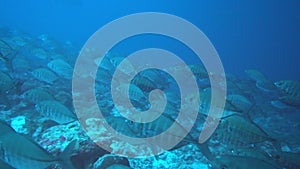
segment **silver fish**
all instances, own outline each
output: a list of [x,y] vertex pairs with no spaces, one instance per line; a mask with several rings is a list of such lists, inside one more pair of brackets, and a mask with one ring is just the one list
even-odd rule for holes
[[53,60],[47,64],[48,68],[49,68],[54,72],[58,74],[60,76],[67,79],[71,79],[73,74],[73,68],[65,61],[61,59],[57,59]]
[[238,110],[242,111],[243,112],[247,112],[252,106],[252,104],[250,100],[243,96],[238,94],[231,94],[226,97],[227,102],[228,102]]
[[14,84],[12,78],[7,74],[1,71],[0,72],[0,93],[6,92],[13,88],[14,86]]
[[[126,103],[128,97],[134,102],[135,106],[139,106],[138,107],[147,105],[148,100],[145,94],[140,88],[133,84],[130,84],[129,87],[125,84],[122,84],[118,86],[117,85],[116,89],[119,93],[119,98],[122,103]],[[123,99],[125,100],[122,100]]]
[[132,82],[134,84],[144,91],[147,92],[149,92],[153,90],[158,88],[158,85],[153,81],[147,77],[143,76],[140,75],[140,76],[135,77]]
[[32,103],[36,104],[42,101],[47,100],[54,100],[54,97],[46,91],[45,90],[40,88],[35,88],[37,89],[32,89],[28,90],[22,94],[24,98],[25,99]]
[[103,69],[99,69],[97,72],[96,79],[97,82],[104,84],[110,84],[110,82],[112,78],[112,72],[102,68]]
[[270,141],[276,141],[272,138],[255,124],[248,121],[242,117],[238,115],[233,115],[223,119],[222,120],[217,129],[213,135],[214,138],[223,144],[235,147],[249,147],[253,144],[254,144],[269,140]]
[[251,70],[246,70],[245,72],[250,78],[252,80],[256,82],[256,87],[261,90],[267,92],[273,91],[277,89],[276,88],[271,80],[270,80],[264,75],[260,72],[258,70],[250,69]]
[[[208,147],[207,142],[200,144],[199,143],[197,139],[196,139],[188,132],[186,130],[182,125],[172,118],[166,115],[161,115],[160,117],[153,121],[149,123],[134,123],[130,121],[128,121],[131,129],[138,137],[150,137],[161,134],[163,131],[166,136],[161,138],[165,140],[158,140],[161,144],[161,146],[164,146],[169,147],[169,145],[168,144],[174,142],[171,139],[177,138],[182,140],[176,145],[176,146],[171,149],[176,149],[189,144],[194,144],[199,147],[200,150],[203,154],[208,160],[212,160],[213,158],[212,154]],[[176,133],[174,133],[164,132],[171,126],[176,128]]]
[[48,69],[44,68],[39,68],[37,69],[36,69],[33,71],[32,72],[33,77],[37,78],[36,79],[41,81],[44,82],[51,84],[53,84],[58,78],[53,72]]
[[208,73],[205,68],[205,67],[201,65],[197,65],[193,64],[194,65],[190,65],[188,66],[195,75],[197,79],[201,79],[208,78]]
[[0,138],[0,156],[2,160],[3,160],[12,166],[18,169],[27,169],[29,168],[34,169],[38,169],[45,168],[53,164],[61,164],[64,168],[68,169],[72,169],[74,168],[70,160],[70,156],[69,155],[74,146],[74,143],[70,143],[70,144],[61,155],[61,156],[57,158],[53,156],[32,140],[26,137],[15,132],[11,127],[4,123],[0,121],[0,129],[1,133]]
[[36,58],[46,60],[48,59],[48,54],[44,49],[40,48],[35,48],[31,50],[31,53],[34,58]]
[[[216,109],[221,108],[214,105],[211,105],[211,88],[207,88],[202,91],[200,91],[200,102],[199,113],[202,114],[207,115],[210,109],[211,108]],[[241,110],[237,107],[233,106],[235,105],[231,103],[231,101],[226,99],[226,101],[224,109],[223,117],[225,117],[234,113],[239,113]],[[227,110],[229,111],[224,111]],[[232,111],[234,112],[229,112]]]
[[13,59],[12,62],[12,69],[15,73],[16,72],[24,74],[31,70],[32,70],[31,63],[30,65],[29,61],[22,58],[19,58],[17,57]]
[[72,112],[64,105],[57,101],[51,100],[45,100],[47,101],[42,101],[36,104],[35,107],[37,111],[38,112],[44,116],[61,124],[63,124],[71,122],[75,120],[76,120],[76,115]]
[[8,99],[7,92],[11,91],[14,87],[14,83],[12,78],[7,74],[1,71],[0,72],[0,99],[1,97],[0,102],[0,108],[2,108],[2,107],[6,109],[12,106],[11,103],[12,103],[10,99]]
[[245,73],[248,75],[250,79],[257,82],[258,81],[268,81],[268,79],[264,76],[266,75],[263,75],[260,71],[253,69],[247,69],[249,70],[245,70]]
[[300,97],[286,96],[282,96],[278,98],[280,99],[279,100],[289,105],[300,108]]
[[275,82],[276,87],[282,91],[286,94],[292,96],[300,96],[300,82],[289,80],[283,80],[281,81]]
[[[121,56],[116,56],[111,58],[110,59],[110,60],[113,66],[126,75],[134,74],[135,72],[135,68],[131,62],[125,58]],[[125,68],[124,65],[121,69],[119,66],[120,62],[121,63],[123,64],[127,66]]]
[[120,117],[110,116],[105,118],[108,124],[117,131],[123,134],[133,137],[136,135],[135,133],[130,126],[129,124],[128,126],[128,121],[124,118]]
[[0,49],[2,57],[4,58],[12,53],[14,50],[7,42],[1,39],[0,40]]
[[[105,69],[107,71],[113,71],[115,68],[110,59],[106,56],[107,57],[102,58],[98,58],[94,60],[94,63],[99,66],[99,69]],[[101,63],[100,64],[100,59],[102,59]]]
[[279,98],[281,101],[287,104],[289,104],[293,106],[300,107],[300,82],[288,80],[282,80],[284,81],[279,81],[274,83],[277,88],[282,91],[285,95]]

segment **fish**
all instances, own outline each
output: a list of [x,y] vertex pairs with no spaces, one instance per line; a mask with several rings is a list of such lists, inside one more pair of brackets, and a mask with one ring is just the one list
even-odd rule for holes
[[1,71],[0,72],[0,93],[4,93],[8,91],[13,88],[14,88],[14,84],[13,80],[8,74]]
[[11,107],[11,103],[12,103],[8,97],[7,93],[13,89],[15,88],[14,82],[12,78],[7,74],[1,71],[0,72],[0,99],[1,97],[0,103],[0,107],[4,107],[4,109],[7,109]]
[[243,112],[247,112],[252,106],[252,104],[250,100],[242,95],[236,94],[231,94],[226,97],[226,101],[231,104],[231,105],[235,107],[235,109]]
[[266,77],[259,71],[254,69],[247,69],[249,70],[245,70],[245,72],[251,80],[256,81],[256,82],[259,81],[268,81]]
[[[138,137],[152,137],[152,136],[160,134],[160,133],[165,131],[176,121],[172,119],[165,115],[162,115],[157,119],[149,123],[132,123],[128,124],[131,126],[132,131],[137,134]],[[178,135],[179,135],[185,132],[185,130],[182,126],[182,128],[179,128],[183,131],[178,131]]]
[[245,72],[249,77],[252,80],[256,82],[256,87],[261,90],[265,92],[269,92],[276,91],[276,88],[271,80],[270,80],[264,75],[259,71],[254,69],[247,69],[249,70],[245,70]]
[[48,54],[44,49],[40,48],[35,48],[33,49],[32,49],[31,53],[34,58],[42,59],[43,60],[47,60],[48,58]]
[[139,73],[141,77],[144,77],[148,79],[153,83],[155,84],[155,89],[159,89],[163,90],[169,87],[170,87],[170,81],[171,77],[166,72],[156,69],[148,69]]
[[272,82],[273,81],[267,80],[269,81],[260,81],[256,82],[256,87],[262,91],[267,92],[275,92],[276,90],[276,88]]
[[276,87],[286,94],[290,96],[292,96],[296,97],[300,96],[300,82],[296,81],[288,80],[281,80],[283,81],[278,81],[274,83]]
[[70,152],[74,149],[75,142],[71,142],[65,150],[59,157],[54,157],[48,152],[28,137],[19,134],[14,131],[10,126],[3,122],[0,122],[0,155],[1,159],[13,167],[19,169],[38,169],[45,168],[53,164],[58,164],[62,165],[65,169],[74,169],[72,162],[70,160]]
[[7,56],[11,54],[14,50],[7,42],[1,39],[0,40],[0,45],[1,57],[3,58],[7,58]]
[[5,66],[8,70],[12,70],[12,60],[16,55],[17,52],[15,51],[14,50],[8,43],[1,39],[0,40],[0,60],[2,60],[2,61],[5,65]]
[[[121,72],[125,74],[126,75],[131,75],[136,73],[135,67],[134,66],[131,62],[131,61],[121,56],[115,56],[111,58],[110,59],[110,60],[113,66]],[[121,63],[125,66],[120,67],[120,63]]]
[[5,66],[8,66],[6,65],[8,61],[8,57],[7,59],[2,53],[0,49],[0,60],[3,64],[4,63]]
[[1,40],[12,50],[17,50],[23,46],[27,43],[27,41],[31,39],[31,37],[27,36],[29,35],[21,32],[18,32],[14,31],[13,34],[9,35],[5,37],[2,37]]
[[140,76],[135,77],[132,81],[133,84],[137,86],[145,92],[149,92],[155,89],[159,88],[159,87],[156,83],[146,76],[144,76],[140,75]]
[[30,89],[23,93],[22,96],[23,96],[25,100],[29,101],[31,103],[36,104],[42,101],[49,100],[54,100],[54,97],[46,91],[44,89],[40,88],[33,88],[35,89]]
[[253,145],[254,144],[266,141],[270,141],[275,142],[276,140],[272,138],[264,131],[258,126],[253,123],[252,123],[241,116],[237,115],[232,115],[221,120],[221,122],[216,130],[213,135],[213,138],[222,143],[223,144],[234,147],[249,147]]
[[136,135],[135,131],[133,131],[129,124],[129,121],[126,119],[121,117],[115,116],[108,116],[110,117],[105,117],[105,119],[109,125],[113,128],[118,132],[123,133],[121,134],[127,135],[132,137],[136,136]]
[[284,93],[284,96],[279,97],[279,100],[287,104],[300,108],[300,82],[296,81],[288,80],[281,80],[283,81],[278,81],[274,83],[277,88]]
[[[179,143],[170,149],[171,150],[177,149],[181,147],[190,144],[192,144],[197,145],[203,155],[209,160],[215,159],[214,158],[208,146],[208,142],[200,143],[198,142],[198,138],[194,138],[182,125],[175,120],[169,116],[163,114],[155,120],[149,123],[135,123],[131,121],[128,121],[128,124],[133,132],[138,137],[150,137],[158,135],[164,132],[164,133],[165,137],[160,137],[164,140],[155,140],[160,143],[162,147],[159,147],[164,149],[169,148],[170,145],[167,143],[173,143],[174,140],[169,140],[176,138],[181,140]],[[172,133],[166,132],[165,131],[169,128],[171,126],[176,128],[176,133]]]
[[126,104],[129,97],[132,102],[133,105],[137,108],[143,109],[143,108],[149,104],[149,102],[146,95],[145,94],[140,88],[133,84],[130,84],[129,86],[126,84],[122,84],[118,86],[117,85],[116,90],[117,90],[119,94],[118,95],[119,100],[122,104]]
[[257,158],[268,161],[273,161],[273,160],[269,153],[266,152],[262,150],[256,148],[250,147],[252,148],[236,148],[233,150],[231,150],[232,155],[234,155],[246,157],[252,157]]
[[112,80],[112,76],[111,72],[105,69],[102,68],[98,70],[96,75],[96,79],[95,80],[99,83],[105,84],[106,85],[110,84],[111,78]]
[[279,100],[284,103],[285,103],[294,107],[300,108],[300,97],[288,96],[282,96],[278,98],[280,99]]
[[73,74],[73,68],[65,61],[61,59],[55,59],[53,60],[47,64],[48,68],[50,68],[50,69],[61,77],[65,78],[66,79],[71,79]]
[[161,112],[165,113],[170,116],[176,118],[180,108],[180,100],[179,96],[174,93],[174,91],[167,91],[165,92],[157,92],[157,94],[151,96],[151,111],[156,112]]
[[201,65],[197,65],[193,64],[192,65],[188,65],[188,66],[196,77],[198,79],[203,79],[208,78],[208,73],[205,68],[205,67]]
[[278,166],[277,166],[271,162],[263,160],[258,158],[252,157],[247,157],[231,155],[222,155],[214,161],[212,165],[212,169],[282,169]]
[[[181,140],[178,144],[171,148],[170,150],[174,150],[186,145],[191,144],[195,144],[205,156],[208,160],[213,159],[213,155],[208,147],[208,142],[202,143],[201,144],[198,142],[198,138],[193,138],[193,136],[189,134],[184,127],[180,125],[177,121],[172,118],[168,116],[163,114],[157,119],[152,122],[148,123],[136,123],[127,119],[121,117],[111,116],[105,118],[108,123],[112,128],[121,133],[130,137],[145,138],[158,135],[167,130],[171,125],[175,125],[177,133],[173,133],[167,132],[163,134],[167,135],[161,139],[165,140],[158,140],[160,147],[156,143],[154,146],[152,141],[147,142],[146,139],[144,144],[150,144],[153,152],[157,151],[156,147],[160,152],[161,148],[165,149],[166,147],[170,148],[171,145],[168,144],[174,140],[169,140],[167,139],[177,138]],[[183,139],[183,134],[188,133]]]
[[66,106],[57,101],[53,100],[46,100],[40,102],[35,105],[35,109],[41,114],[46,117],[61,124],[69,123],[74,121],[77,119],[75,114],[69,110]]
[[72,100],[70,98],[72,97],[71,93],[69,93],[65,91],[61,90],[62,91],[58,91],[57,94],[56,92],[54,96],[55,100],[56,100],[65,105],[68,107],[69,105],[71,108],[72,102]]
[[[200,92],[200,102],[199,113],[204,115],[208,115],[209,111],[211,107],[217,109],[222,108],[217,106],[211,105],[211,88],[207,88],[201,91]],[[230,96],[228,101],[225,97],[225,107],[223,107],[224,111],[223,112],[223,116],[221,117],[226,117],[235,113],[239,113],[242,111],[232,103],[231,104]],[[231,112],[232,111],[234,112]]]
[[272,102],[271,100],[271,105],[276,108],[282,110],[286,110],[294,108],[293,107],[289,105],[278,100],[273,100]]
[[27,73],[29,71],[31,71],[32,67],[30,66],[32,66],[29,62],[29,61],[22,58],[14,58],[12,61],[12,70],[17,73],[19,74],[23,74],[23,75]]
[[53,84],[58,78],[53,72],[48,69],[44,68],[39,68],[32,71],[32,76],[38,80],[43,81],[41,82],[45,82],[49,84]]
[[[101,58],[100,57],[95,59],[94,62],[95,64],[99,66],[99,69],[105,69],[107,71],[114,71],[115,67],[111,61],[109,57],[108,59],[109,52],[105,57]],[[100,63],[100,59],[102,59],[101,61]]]

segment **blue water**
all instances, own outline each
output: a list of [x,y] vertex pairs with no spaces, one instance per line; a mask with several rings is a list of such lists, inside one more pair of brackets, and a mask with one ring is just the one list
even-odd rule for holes
[[263,72],[270,78],[275,80],[284,79],[290,79],[299,80],[300,50],[300,1],[294,0],[285,1],[275,0],[256,1],[251,0],[241,2],[236,0],[229,2],[220,1],[208,2],[200,2],[196,0],[186,1],[175,0],[162,2],[157,0],[147,1],[136,1],[128,0],[116,1],[78,0],[29,0],[25,1],[9,0],[0,0],[0,24],[27,32],[33,35],[47,34],[61,41],[70,41],[80,47],[89,37],[93,33],[102,26],[113,20],[126,15],[138,12],[149,12],[149,11],[170,13],[181,17],[191,22],[200,28],[209,38],[216,48],[224,65],[226,72],[242,75],[245,69],[254,68]]

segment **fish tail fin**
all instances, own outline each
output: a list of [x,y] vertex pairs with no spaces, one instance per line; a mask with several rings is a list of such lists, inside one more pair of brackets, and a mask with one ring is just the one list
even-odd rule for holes
[[73,150],[77,143],[77,141],[72,141],[65,149],[60,155],[59,158],[61,162],[61,164],[63,168],[64,169],[75,169],[75,168],[71,160],[71,155]]
[[203,143],[200,143],[196,144],[200,150],[203,155],[211,162],[214,162],[216,160],[215,157],[210,150],[208,145],[208,141],[207,141]]

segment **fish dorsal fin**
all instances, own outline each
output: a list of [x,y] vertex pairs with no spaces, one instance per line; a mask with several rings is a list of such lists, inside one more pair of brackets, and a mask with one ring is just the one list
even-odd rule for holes
[[1,120],[0,121],[0,136],[4,135],[6,133],[11,132],[15,132],[15,131],[10,125],[5,122]]

